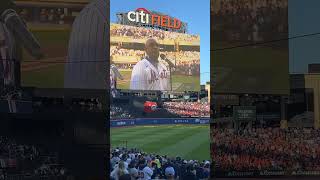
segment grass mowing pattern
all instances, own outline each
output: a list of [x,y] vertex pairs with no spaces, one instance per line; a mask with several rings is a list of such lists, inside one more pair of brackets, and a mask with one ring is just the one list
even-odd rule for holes
[[149,153],[156,153],[156,154],[172,156],[172,157],[179,156],[185,159],[210,160],[210,152],[209,125],[161,125],[159,126],[141,126],[122,128],[111,128],[111,143],[112,147],[122,146],[121,147],[125,146],[124,141],[127,141],[128,148],[137,148]]

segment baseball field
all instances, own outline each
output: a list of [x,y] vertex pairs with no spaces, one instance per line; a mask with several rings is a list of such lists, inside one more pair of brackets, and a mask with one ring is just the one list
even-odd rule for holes
[[23,60],[21,66],[21,80],[22,86],[30,86],[44,88],[62,88],[64,83],[64,67],[66,60],[68,45],[70,31],[70,27],[62,27],[60,26],[56,27],[52,27],[52,29],[42,29],[40,25],[40,27],[31,27],[31,31],[40,44],[43,52],[45,56],[40,60],[36,60],[24,51],[23,54]]
[[113,148],[120,147],[137,148],[145,152],[149,153],[153,153],[161,155],[166,155],[170,157],[174,157],[178,156],[184,159],[193,160],[210,160],[210,141],[209,132],[210,128],[209,125],[160,125],[158,126],[140,126],[120,128],[112,128],[110,133],[111,139],[111,145]]

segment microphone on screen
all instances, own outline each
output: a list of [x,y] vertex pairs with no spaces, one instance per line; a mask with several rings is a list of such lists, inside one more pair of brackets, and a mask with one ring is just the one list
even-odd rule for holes
[[175,67],[175,66],[172,62],[172,61],[167,58],[166,57],[164,54],[160,54],[160,58],[168,63],[170,67]]

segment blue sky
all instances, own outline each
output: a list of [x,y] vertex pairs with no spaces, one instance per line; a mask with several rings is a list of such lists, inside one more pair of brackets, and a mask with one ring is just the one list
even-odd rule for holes
[[[309,34],[318,33],[320,32],[320,25],[319,21],[320,13],[319,9],[320,5],[320,0],[308,0],[304,1],[300,0],[289,0],[289,37],[291,37]],[[308,69],[308,64],[313,63],[320,63],[320,35],[312,36],[294,39],[289,40],[289,45],[290,73],[307,73]]]
[[110,16],[111,22],[116,22],[116,12],[126,12],[141,7],[148,9],[158,11],[170,15],[188,23],[188,29],[189,33],[194,34],[200,34],[201,44],[200,51],[201,51],[200,55],[201,61],[200,60],[201,81],[201,85],[210,80],[210,0],[204,0],[194,1],[193,3],[183,0],[126,0],[110,0]]

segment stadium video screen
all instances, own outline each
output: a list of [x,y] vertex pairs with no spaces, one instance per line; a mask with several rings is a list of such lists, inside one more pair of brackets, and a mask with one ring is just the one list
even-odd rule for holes
[[195,34],[188,34],[186,24],[180,19],[168,16],[142,8],[131,11],[117,14],[118,18],[117,22],[111,24],[110,29],[110,54],[111,74],[115,70],[119,73],[118,76],[112,76],[116,79],[112,85],[118,89],[141,90],[179,91],[198,91],[200,88],[200,36]]
[[89,12],[97,11],[94,2],[90,3],[84,3],[76,2],[69,4],[68,8],[59,8],[63,2],[55,2],[56,7],[41,7],[38,13],[37,8],[18,7],[17,12],[23,20],[27,22],[28,28],[40,45],[43,54],[42,58],[38,60],[31,56],[27,51],[23,51],[23,56],[21,66],[21,85],[25,87],[50,88],[63,88],[96,89],[106,89],[106,84],[105,82],[107,69],[106,70],[107,56],[107,48],[109,35],[105,36],[108,28],[106,24],[106,7],[99,6],[102,13],[94,13],[87,19]]
[[253,0],[213,0],[211,3],[211,38],[211,45],[211,69],[212,73],[211,78],[214,93],[242,93],[275,94],[289,94],[289,76],[288,63],[289,59],[288,46],[288,0]]

